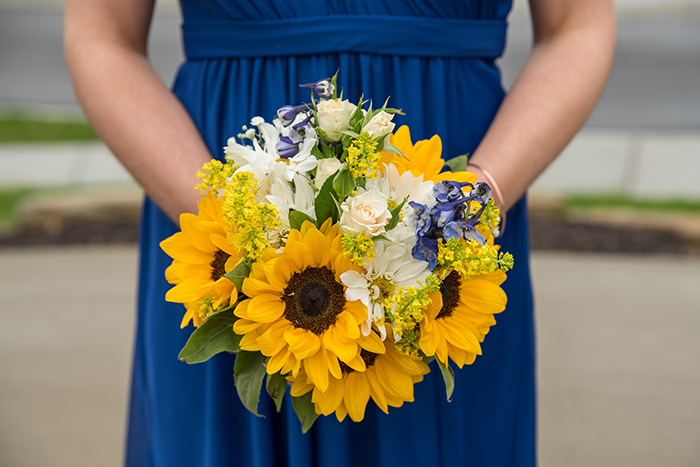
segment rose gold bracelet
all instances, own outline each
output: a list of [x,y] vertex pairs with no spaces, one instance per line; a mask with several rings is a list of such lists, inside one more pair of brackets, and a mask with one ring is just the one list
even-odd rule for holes
[[[489,171],[478,165],[468,161],[467,168],[471,166],[481,171],[486,179],[494,194],[496,199],[501,201],[501,206],[504,200],[501,192],[499,187],[495,180]],[[505,230],[506,224],[506,212],[499,205],[501,221],[499,228],[499,233],[498,238],[502,237]]]

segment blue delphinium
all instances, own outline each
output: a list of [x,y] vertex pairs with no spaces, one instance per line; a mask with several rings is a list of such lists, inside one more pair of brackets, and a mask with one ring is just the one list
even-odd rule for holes
[[300,85],[300,87],[312,88],[313,92],[320,98],[325,99],[331,98],[335,89],[333,84],[330,78],[326,78],[318,81],[314,83],[304,84]]
[[275,148],[277,152],[281,158],[285,159],[295,156],[299,151],[299,144],[294,142],[293,140],[288,137],[281,137],[279,142],[276,144]]
[[[414,202],[408,203],[414,210],[416,242],[411,253],[415,259],[428,262],[431,272],[437,265],[437,259],[440,242],[453,238],[469,241],[475,240],[481,245],[486,244],[486,238],[475,228],[481,222],[480,218],[491,198],[491,189],[486,183],[478,183],[474,185],[465,182],[445,181],[435,185],[432,192],[437,202],[431,209],[426,205]],[[469,212],[468,207],[470,202],[479,202],[480,208],[475,212]],[[471,188],[467,195],[462,190],[466,187]]]

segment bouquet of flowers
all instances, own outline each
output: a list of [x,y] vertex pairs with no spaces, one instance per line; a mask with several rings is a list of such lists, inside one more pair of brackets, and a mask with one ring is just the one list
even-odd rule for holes
[[377,110],[361,97],[357,105],[337,95],[336,77],[310,84],[311,103],[280,108],[271,124],[256,116],[225,148],[227,163],[211,160],[198,174],[201,195],[198,214],[182,214],[180,231],[160,244],[173,261],[165,276],[173,286],[165,299],[185,304],[182,328],[193,322],[195,328],[179,358],[189,363],[202,362],[221,352],[237,353],[233,376],[242,403],[256,415],[263,380],[279,411],[287,388],[305,432],[320,414],[361,421],[370,398],[383,412],[413,400],[413,386],[430,371],[428,363],[435,358],[444,378],[448,400],[455,385],[450,360],[460,368],[481,353],[480,344],[507,302],[501,286],[513,262],[512,255],[501,253],[492,241],[498,233],[499,213],[487,185],[465,171],[466,155],[451,160],[445,172],[439,136],[412,144],[408,127],[395,128],[392,118],[401,111],[383,106]]

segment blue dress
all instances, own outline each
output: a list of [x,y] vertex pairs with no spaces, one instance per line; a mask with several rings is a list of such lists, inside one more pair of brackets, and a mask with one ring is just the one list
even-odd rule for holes
[[[163,274],[170,261],[157,244],[179,229],[148,199],[143,210],[138,320],[128,432],[126,465],[143,467],[304,466],[535,466],[534,340],[525,204],[523,199],[508,213],[508,226],[501,243],[517,260],[504,285],[510,301],[483,344],[483,353],[474,364],[456,372],[456,392],[448,404],[440,372],[435,368],[415,389],[415,401],[384,414],[370,401],[363,423],[337,422],[334,416],[320,417],[310,432],[304,435],[288,398],[278,415],[265,393],[261,399],[262,419],[251,415],[238,400],[232,378],[233,355],[219,355],[205,364],[189,366],[176,358],[192,329],[178,327],[185,308],[163,301],[169,287]],[[199,128],[213,156],[222,157],[224,143],[256,114],[270,120],[279,106],[309,101],[309,92],[297,85],[333,75],[337,69],[344,95],[354,101],[363,93],[379,102],[391,95],[391,104],[405,110],[396,123],[409,124],[414,142],[438,134],[442,138],[445,157],[474,152],[505,95],[495,60],[503,51],[509,0],[182,0],[184,46],[188,60],[180,69],[173,89]]]

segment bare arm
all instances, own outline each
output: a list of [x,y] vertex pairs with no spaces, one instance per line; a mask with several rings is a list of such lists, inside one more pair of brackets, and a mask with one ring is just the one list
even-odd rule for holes
[[196,212],[198,195],[192,187],[196,182],[196,173],[211,157],[194,124],[182,105],[159,78],[149,63],[146,54],[147,41],[154,0],[67,0],[65,18],[65,53],[78,99],[97,132],[116,156],[160,207],[175,221],[181,212]]
[[[612,0],[530,0],[534,33],[534,44],[532,52],[511,90],[503,102],[487,133],[470,160],[490,172],[502,191],[504,200],[497,200],[502,208],[508,209],[518,200],[529,186],[563,149],[585,122],[602,92],[612,64],[615,40],[615,14]],[[480,179],[487,181],[479,169],[473,169]]]

